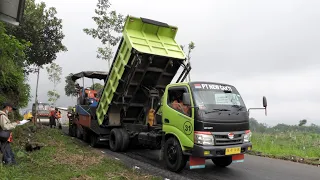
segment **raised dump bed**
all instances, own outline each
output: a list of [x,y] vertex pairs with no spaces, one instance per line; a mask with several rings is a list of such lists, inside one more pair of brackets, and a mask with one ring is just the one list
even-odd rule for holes
[[147,105],[150,101],[150,89],[161,97],[164,89],[172,80],[176,74],[180,66],[184,66],[185,60],[185,55],[179,45],[176,43],[175,38],[178,28],[167,24],[147,19],[129,16],[124,24],[123,36],[114,59],[97,108],[96,113],[99,124],[104,124],[110,126],[120,126],[121,122],[126,123],[141,123],[142,114],[146,112]]

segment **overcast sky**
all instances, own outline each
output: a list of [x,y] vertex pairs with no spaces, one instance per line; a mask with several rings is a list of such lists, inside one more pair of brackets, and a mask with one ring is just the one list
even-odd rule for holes
[[[320,72],[320,33],[320,13],[319,9],[320,1],[302,0],[270,0],[266,1],[232,0],[225,1],[211,0],[192,1],[188,0],[165,0],[157,1],[143,0],[111,0],[112,8],[125,15],[130,15],[152,19],[174,25],[179,28],[176,39],[179,44],[187,44],[194,40],[196,47],[192,54],[192,63],[191,80],[198,80],[220,82],[232,84],[236,87],[244,99],[247,107],[262,107],[262,96],[266,96],[268,100],[268,116],[264,116],[264,111],[252,111],[250,115],[262,122],[272,125],[279,123],[295,124],[304,117],[311,123],[319,123],[319,116],[320,86],[319,82]],[[101,42],[85,34],[82,29],[88,27],[96,27],[92,18],[98,0],[44,0],[49,7],[57,7],[58,17],[63,19],[63,31],[65,35],[63,42],[68,47],[68,52],[58,54],[57,62],[63,69],[63,79],[58,89],[61,95],[58,105],[65,106],[74,105],[75,100],[65,96],[64,89],[64,77],[70,73],[74,73],[85,70],[99,70],[108,71],[107,62],[96,58],[96,51]],[[54,86],[48,81],[46,70],[42,70],[39,82],[39,101],[47,101],[46,93]],[[32,74],[29,78],[32,89],[32,95],[35,96],[36,76]]]

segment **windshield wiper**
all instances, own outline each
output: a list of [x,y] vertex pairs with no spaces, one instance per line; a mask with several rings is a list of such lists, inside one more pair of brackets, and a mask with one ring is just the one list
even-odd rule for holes
[[228,109],[212,109],[212,111],[205,112],[205,114],[216,112],[225,111],[231,111]]
[[238,111],[241,111],[244,107],[245,106],[236,105],[232,105],[232,107],[238,108]]

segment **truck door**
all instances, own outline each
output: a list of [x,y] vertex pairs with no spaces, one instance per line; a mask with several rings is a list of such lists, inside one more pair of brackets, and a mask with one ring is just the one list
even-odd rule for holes
[[179,140],[182,146],[189,147],[193,147],[193,135],[194,123],[193,112],[192,108],[183,105],[182,101],[183,93],[189,92],[188,86],[184,85],[177,86],[173,86],[168,88],[166,100],[164,98],[163,105],[163,110],[162,115],[163,129],[166,133],[170,133],[175,135]]

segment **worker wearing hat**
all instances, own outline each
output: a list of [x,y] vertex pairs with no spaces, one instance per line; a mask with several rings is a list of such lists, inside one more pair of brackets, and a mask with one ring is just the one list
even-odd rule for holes
[[4,103],[0,111],[0,145],[3,156],[2,160],[4,164],[16,164],[15,158],[11,148],[10,144],[12,141],[12,134],[11,130],[12,130],[18,125],[16,124],[20,124],[20,121],[12,122],[8,119],[8,113],[12,112],[12,110],[18,110],[12,104],[8,103]]

